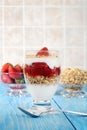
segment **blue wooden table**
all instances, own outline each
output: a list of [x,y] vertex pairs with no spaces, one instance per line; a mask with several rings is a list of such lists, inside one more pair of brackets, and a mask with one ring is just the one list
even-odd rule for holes
[[[71,114],[60,112],[57,113],[59,114],[50,114],[36,118],[31,117],[21,112],[17,107],[22,106],[27,108],[31,106],[31,102],[32,100],[30,96],[22,97],[12,97],[5,95],[6,87],[1,84],[0,85],[0,130],[87,130],[87,117],[84,117]],[[66,109],[76,111],[86,112],[87,114],[87,100],[86,96],[85,98],[65,98],[60,95],[55,95],[52,100],[52,105],[56,108]]]

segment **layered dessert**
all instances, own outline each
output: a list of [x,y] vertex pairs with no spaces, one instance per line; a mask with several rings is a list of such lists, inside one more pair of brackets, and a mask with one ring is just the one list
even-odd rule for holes
[[28,90],[31,94],[33,98],[33,99],[38,100],[50,100],[57,89],[58,85],[59,78],[60,72],[60,67],[59,56],[57,51],[49,51],[48,48],[45,47],[43,48],[39,51],[38,52],[36,51],[31,51],[27,52],[26,57],[26,63],[24,68],[25,80],[27,84],[27,88]]

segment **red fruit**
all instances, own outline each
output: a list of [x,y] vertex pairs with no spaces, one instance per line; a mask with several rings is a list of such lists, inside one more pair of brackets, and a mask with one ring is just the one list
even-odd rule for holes
[[61,70],[60,67],[58,67],[56,68],[55,66],[55,71],[56,75],[60,75]]
[[46,63],[42,62],[36,62],[32,64],[31,67],[33,76],[43,76],[41,75],[45,76],[45,68],[49,67],[48,66]]
[[28,75],[33,77],[38,76],[47,76],[51,74],[52,72],[52,71],[49,67],[45,62],[33,62],[35,63],[31,63],[33,64],[29,66],[27,65],[25,69],[27,71],[25,72],[29,74]]
[[10,78],[8,74],[2,74],[1,78],[2,82],[10,84],[15,82]]
[[48,67],[45,67],[44,70],[44,76],[48,77],[52,77],[53,76],[52,71],[53,70]]
[[30,68],[29,65],[26,64],[24,68],[24,72],[25,74],[29,73]]
[[40,51],[37,52],[36,56],[49,56],[49,52],[47,47],[42,48]]
[[48,65],[44,62],[33,62],[31,66],[35,68],[39,68],[48,67]]
[[16,68],[18,72],[23,72],[23,68],[18,64],[14,66],[16,67],[14,68]]
[[35,63],[31,63],[33,64],[29,66],[27,64],[25,67],[25,74],[29,74],[27,75],[34,77],[39,76],[52,77],[60,75],[60,67],[55,67],[52,69],[44,62],[33,62]]
[[9,72],[9,76],[13,79],[17,79],[22,77],[22,74],[19,72],[18,71],[15,67],[11,66],[10,65],[8,70]]
[[18,72],[16,68],[12,66],[9,66],[8,71],[10,73]]
[[9,65],[10,66],[11,66],[13,65],[9,63],[5,63],[2,67],[1,72],[8,72]]
[[52,75],[51,73],[50,77],[55,76],[61,75],[60,74],[60,67],[54,67],[54,69],[52,69]]
[[44,75],[43,74],[43,67],[44,67],[43,63],[35,62],[37,63],[33,63],[30,67],[32,76]]

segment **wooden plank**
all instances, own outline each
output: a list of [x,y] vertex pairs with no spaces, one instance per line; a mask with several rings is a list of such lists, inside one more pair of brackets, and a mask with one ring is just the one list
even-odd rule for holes
[[[62,96],[55,96],[54,99],[56,101],[57,105],[63,109],[77,111],[82,112],[86,112],[87,114],[87,97],[83,98],[74,98],[76,97],[72,98],[66,98]],[[78,130],[87,130],[87,117],[79,116],[71,114],[69,114],[67,113],[66,115],[68,118],[73,124],[76,128]]]

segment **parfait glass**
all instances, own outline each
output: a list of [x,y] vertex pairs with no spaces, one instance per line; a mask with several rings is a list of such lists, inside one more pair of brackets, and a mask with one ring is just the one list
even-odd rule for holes
[[[31,94],[32,100],[32,105],[30,109],[35,111],[39,111],[38,110],[42,112],[48,110],[52,110],[53,108],[51,104],[51,100],[57,89],[59,80],[60,72],[60,62],[59,51],[55,50],[49,50],[49,54],[44,50],[42,51],[44,52],[39,55],[39,54],[37,50],[26,50],[25,53],[25,58],[24,71],[24,75],[26,84],[27,92]],[[45,54],[47,55],[44,55]]]

